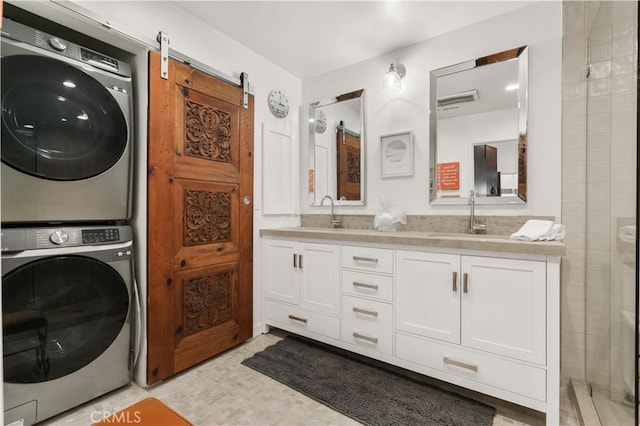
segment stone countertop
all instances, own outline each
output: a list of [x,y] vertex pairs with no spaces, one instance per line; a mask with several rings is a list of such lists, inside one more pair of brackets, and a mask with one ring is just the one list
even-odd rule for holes
[[382,232],[371,229],[363,229],[303,227],[288,227],[284,228],[261,229],[259,234],[263,237],[277,237],[323,239],[344,242],[353,242],[406,245],[477,250],[544,255],[561,256],[566,253],[565,244],[559,241],[543,241],[529,242],[510,239],[509,235],[475,234],[427,232],[408,231]]

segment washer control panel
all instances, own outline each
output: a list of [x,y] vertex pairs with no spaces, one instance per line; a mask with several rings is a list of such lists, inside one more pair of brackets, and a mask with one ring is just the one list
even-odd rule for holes
[[61,247],[97,246],[120,243],[132,240],[132,230],[130,226],[122,225],[106,226],[63,227],[31,228],[2,228],[2,252],[16,252],[33,249],[51,249]]
[[82,244],[92,244],[110,242],[116,242],[120,241],[119,228],[104,228],[102,229],[98,229],[82,230]]
[[68,241],[69,237],[69,236],[65,231],[61,230],[57,230],[50,234],[49,239],[53,244],[59,245],[63,244]]

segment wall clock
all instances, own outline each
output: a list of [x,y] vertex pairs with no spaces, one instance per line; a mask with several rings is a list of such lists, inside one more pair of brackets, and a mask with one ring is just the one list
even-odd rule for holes
[[289,103],[287,98],[284,93],[278,90],[272,90],[269,94],[268,98],[268,102],[270,110],[276,118],[284,118],[288,116],[289,110]]
[[315,119],[315,131],[318,133],[322,133],[326,130],[327,124],[327,120],[325,114],[321,111],[317,111]]

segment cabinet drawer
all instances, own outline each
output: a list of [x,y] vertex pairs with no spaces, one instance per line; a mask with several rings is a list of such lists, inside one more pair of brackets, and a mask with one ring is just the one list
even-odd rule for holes
[[346,342],[370,349],[373,349],[386,354],[392,355],[392,307],[390,304],[344,295],[342,299],[342,340]]
[[269,319],[291,328],[297,328],[320,334],[332,338],[339,339],[340,335],[340,323],[338,318],[297,307],[267,300],[265,303],[265,316]]
[[379,299],[391,302],[393,298],[393,278],[390,276],[374,274],[349,270],[342,270],[342,291],[352,295],[373,297]]
[[393,250],[389,249],[384,249],[364,247],[347,246],[343,246],[342,251],[342,266],[348,268],[385,273],[393,273]]
[[437,342],[414,336],[396,333],[396,357],[451,374],[463,377],[501,389],[544,402],[546,398],[546,373],[545,369],[525,365],[486,354],[466,349],[464,347]]

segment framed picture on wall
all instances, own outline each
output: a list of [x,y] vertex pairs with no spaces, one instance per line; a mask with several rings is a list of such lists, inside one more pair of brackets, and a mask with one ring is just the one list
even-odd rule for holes
[[381,178],[413,176],[413,135],[411,131],[405,131],[381,136]]

